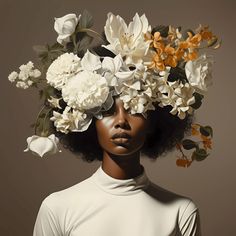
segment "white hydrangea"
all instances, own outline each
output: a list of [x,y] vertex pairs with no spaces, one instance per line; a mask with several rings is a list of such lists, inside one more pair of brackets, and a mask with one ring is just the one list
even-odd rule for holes
[[26,82],[22,81],[18,81],[16,84],[16,87],[19,88],[25,89],[29,88],[30,84],[29,86]]
[[14,71],[10,73],[8,77],[8,79],[11,83],[15,82],[18,77],[18,73]]
[[62,114],[55,111],[53,111],[53,116],[49,119],[52,121],[54,121],[54,126],[56,127],[57,131],[59,131],[66,134],[71,131],[72,132],[82,132],[88,129],[89,126],[92,121],[93,120],[84,113],[74,109],[71,109],[71,107],[67,106],[64,110]]
[[59,90],[61,90],[64,85],[66,84],[67,80],[76,74],[81,70],[81,63],[80,58],[76,55],[72,53],[65,53],[58,57],[50,66],[46,74],[46,78],[48,83],[55,88]]
[[99,74],[95,72],[89,71],[83,71],[68,80],[67,84],[62,88],[62,96],[64,100],[67,104],[75,109],[84,110],[88,110],[96,107],[100,107],[106,100],[108,96],[109,92],[109,88],[106,79]]
[[24,64],[19,67],[20,71],[19,73],[18,73],[14,71],[9,74],[8,78],[11,83],[16,82],[16,87],[26,89],[30,87],[33,83],[33,81],[32,80],[41,76],[41,72],[37,69],[34,69],[34,65],[33,62],[30,61],[26,64]]

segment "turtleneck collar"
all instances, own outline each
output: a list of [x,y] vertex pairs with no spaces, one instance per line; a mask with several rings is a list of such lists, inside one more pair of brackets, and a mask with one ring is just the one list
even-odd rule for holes
[[142,191],[144,189],[148,186],[150,182],[145,172],[145,170],[143,167],[143,172],[139,175],[133,178],[125,179],[117,179],[112,177],[105,173],[101,165],[97,170],[91,177],[95,184],[104,191],[111,194],[116,195],[128,195],[135,194]]

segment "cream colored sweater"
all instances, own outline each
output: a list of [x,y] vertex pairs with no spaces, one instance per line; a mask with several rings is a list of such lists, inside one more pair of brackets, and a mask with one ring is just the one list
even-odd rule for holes
[[100,166],[92,176],[81,182],[67,189],[49,195],[42,203],[36,221],[33,235],[36,236],[175,236],[201,236],[198,211],[194,203],[189,199],[163,189],[151,182],[148,178],[144,170],[142,174],[134,178],[122,180],[113,178],[105,173]]

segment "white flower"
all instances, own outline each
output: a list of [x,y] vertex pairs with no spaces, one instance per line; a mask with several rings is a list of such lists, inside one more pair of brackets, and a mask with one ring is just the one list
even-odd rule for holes
[[13,83],[14,81],[15,83],[15,81],[18,77],[18,73],[14,71],[10,73],[8,77],[9,81]]
[[150,42],[145,40],[144,35],[152,28],[148,25],[148,21],[145,15],[140,16],[136,13],[134,17],[132,23],[131,21],[128,27],[125,22],[120,16],[116,16],[109,12],[108,16],[105,27],[104,26],[105,34],[107,39],[110,44],[105,46],[104,47],[116,54],[121,54],[122,57],[126,56],[126,64],[134,63],[135,64],[141,62],[148,51]]
[[95,72],[89,71],[82,71],[70,79],[67,83],[62,89],[62,96],[65,102],[71,107],[75,109],[84,110],[88,110],[96,107],[100,107],[106,100],[108,96],[109,92],[109,88],[106,79],[99,74]]
[[185,66],[185,70],[187,78],[191,86],[193,86],[196,90],[198,92],[201,94],[204,94],[207,90],[207,89],[212,83],[212,79],[211,70],[213,62],[212,57],[204,55],[201,55],[200,57],[193,61],[188,61]]
[[161,94],[160,92],[158,99],[160,103],[159,104],[161,107],[170,105],[171,107],[172,105],[172,110],[169,112],[174,115],[177,114],[180,119],[184,119],[186,115],[186,113],[192,114],[193,110],[194,109],[190,106],[195,103],[195,98],[192,94],[196,91],[187,83],[183,84],[180,82],[177,81],[173,82],[168,82],[165,92],[165,93]]
[[80,58],[76,55],[72,53],[65,53],[60,56],[52,63],[48,69],[46,76],[47,82],[52,86],[59,90],[63,89],[62,88],[70,77],[74,76],[80,69],[81,71],[81,65]]
[[41,76],[41,72],[37,69],[34,69],[30,74],[31,77],[36,78],[40,77]]
[[67,133],[71,131],[74,132],[82,132],[88,129],[88,128],[92,121],[92,119],[86,115],[86,114],[74,109],[73,110],[71,113],[71,107],[69,107],[67,106],[63,112],[63,114],[53,111],[53,117],[50,118],[50,120],[54,121],[54,125],[58,131],[65,133]]
[[16,84],[16,87],[19,88],[25,89],[29,88],[30,84],[29,86],[26,82],[22,81],[18,81]]
[[100,57],[95,55],[89,52],[91,51],[87,50],[81,61],[81,65],[84,71],[85,70],[90,71],[94,71],[99,69],[101,68],[101,64]]
[[106,56],[102,62],[102,64],[103,74],[107,81],[109,86],[119,86],[124,83],[124,82],[129,80],[132,79],[133,75],[134,75],[135,71],[130,71],[124,63],[122,58],[120,54],[118,54],[115,58],[107,57]]
[[38,156],[42,157],[46,154],[53,154],[59,151],[57,144],[58,146],[59,139],[53,134],[49,135],[51,136],[46,137],[42,137],[35,135],[32,136],[27,138],[28,147],[23,151],[25,152],[30,151],[34,154],[38,155]]
[[74,32],[77,24],[79,20],[79,16],[78,19],[75,14],[68,14],[64,16],[59,18],[55,18],[54,28],[57,33],[58,33],[57,42],[61,44],[64,44],[70,41],[70,37]]
[[59,101],[62,99],[53,98],[55,97],[50,96],[50,100],[49,98],[48,101],[52,107],[62,109],[59,103]]

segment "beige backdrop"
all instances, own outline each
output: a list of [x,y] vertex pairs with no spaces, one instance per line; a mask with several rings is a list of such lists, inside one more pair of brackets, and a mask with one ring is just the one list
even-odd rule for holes
[[52,192],[66,188],[84,179],[92,174],[98,166],[98,162],[90,164],[84,163],[65,150],[60,154],[43,159],[22,151],[26,146],[26,137],[32,135],[33,131],[28,125],[33,123],[40,106],[35,89],[25,90],[17,89],[7,81],[7,76],[13,70],[17,70],[18,66],[30,60],[37,61],[31,46],[37,44],[53,43],[56,39],[56,34],[53,29],[54,17],[59,17],[72,12],[79,14],[85,7],[93,14],[95,21],[94,29],[101,32],[106,19],[106,13],[111,11],[124,17],[128,22],[136,12],[146,13],[151,25],[164,24],[194,28],[200,23],[209,24],[213,31],[223,39],[223,45],[221,49],[211,53],[215,55],[214,76],[214,83],[205,99],[204,104],[198,112],[197,120],[203,124],[211,124],[214,128],[214,149],[208,159],[203,162],[195,163],[188,169],[179,168],[175,166],[175,154],[171,154],[154,162],[143,159],[148,175],[155,183],[171,190],[190,197],[196,202],[200,210],[203,235],[212,236],[229,236],[236,235],[235,213],[236,209],[234,201],[236,200],[235,177],[234,171],[236,162],[235,151],[235,90],[236,84],[233,71],[235,67],[235,10],[236,2],[232,0],[212,1],[193,0],[159,1],[138,0],[133,1],[91,0],[20,0],[0,0],[0,7],[0,30],[1,50],[0,105],[1,109],[0,118],[1,139],[0,146],[1,163],[0,168],[0,235],[9,236],[31,236],[37,212],[41,202],[46,196]]

